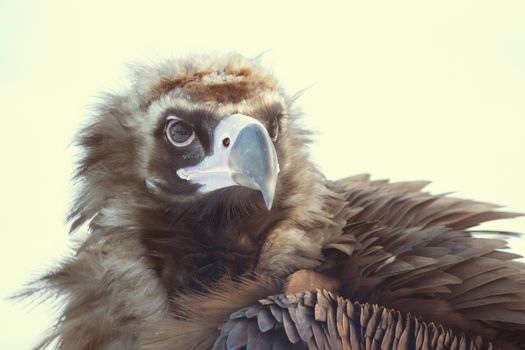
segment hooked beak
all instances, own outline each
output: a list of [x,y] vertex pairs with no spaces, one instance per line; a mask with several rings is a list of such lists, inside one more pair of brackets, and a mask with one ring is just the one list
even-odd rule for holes
[[266,129],[259,121],[254,118],[240,114],[234,114],[222,120],[217,126],[214,131],[213,153],[205,158],[197,165],[179,169],[177,173],[179,177],[192,183],[201,185],[198,191],[205,193],[222,188],[238,185],[258,190],[262,193],[266,206],[270,210],[273,203],[279,168],[277,155],[271,139]]

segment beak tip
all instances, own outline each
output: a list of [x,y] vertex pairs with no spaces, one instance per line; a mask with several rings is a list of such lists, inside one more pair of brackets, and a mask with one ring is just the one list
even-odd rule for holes
[[267,210],[271,210],[272,208],[273,202],[273,198],[265,198],[267,197],[264,198]]
[[274,188],[260,188],[260,191],[263,197],[267,209],[270,210],[272,209],[275,193],[275,186],[272,187]]

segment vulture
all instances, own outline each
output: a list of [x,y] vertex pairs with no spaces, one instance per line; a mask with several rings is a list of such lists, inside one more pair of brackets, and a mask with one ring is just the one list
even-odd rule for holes
[[515,261],[519,256],[505,251],[504,234],[497,238],[475,235],[472,227],[490,220],[512,218],[520,214],[498,210],[495,205],[425,192],[426,182],[391,182],[360,175],[329,181],[311,161],[306,147],[312,134],[301,126],[294,95],[289,95],[259,61],[233,53],[219,56],[195,56],[168,60],[154,65],[133,67],[128,89],[103,95],[90,123],[81,130],[76,141],[83,151],[75,175],[79,188],[69,216],[72,231],[80,230],[87,234],[75,244],[74,251],[29,288],[27,294],[60,299],[60,315],[36,349],[51,347],[63,350],[134,349],[525,349],[525,264]]

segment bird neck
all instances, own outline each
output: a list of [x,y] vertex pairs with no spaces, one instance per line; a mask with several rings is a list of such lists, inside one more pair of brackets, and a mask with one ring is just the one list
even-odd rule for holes
[[159,205],[154,211],[148,207],[142,207],[137,218],[140,237],[147,251],[147,257],[151,262],[169,293],[173,293],[185,290],[205,290],[212,284],[227,276],[234,279],[253,273],[255,270],[260,250],[269,233],[280,223],[287,214],[288,210],[268,210],[262,205],[245,205],[241,207],[234,207],[228,202],[211,204],[210,200],[166,208]]

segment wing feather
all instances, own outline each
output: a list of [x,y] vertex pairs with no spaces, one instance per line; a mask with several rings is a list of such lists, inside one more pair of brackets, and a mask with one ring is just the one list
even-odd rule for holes
[[335,245],[326,246],[325,252],[328,261],[335,250],[343,255],[336,267],[330,267],[330,275],[340,276],[343,283],[341,294],[353,301],[375,303],[414,314],[425,320],[440,323],[447,327],[460,328],[489,337],[512,341],[520,348],[525,349],[525,342],[522,330],[525,326],[523,308],[509,309],[510,305],[525,305],[525,265],[512,260],[520,256],[501,250],[506,248],[505,233],[490,232],[496,238],[475,236],[467,229],[486,221],[518,217],[522,214],[500,211],[496,205],[450,197],[445,194],[433,195],[423,191],[427,182],[391,183],[385,180],[371,181],[369,177],[362,175],[327,183],[330,188],[343,196],[352,212],[338,237],[346,237],[349,247],[344,248],[345,243],[339,242]]
[[[414,316],[373,304],[352,302],[324,291],[301,293],[291,296],[281,295],[264,300],[243,310],[244,318],[239,318],[237,314],[221,326],[220,337],[215,341],[214,349],[230,349],[229,344],[233,346],[243,343],[246,338],[246,344],[261,343],[256,349],[267,348],[268,342],[280,345],[276,348],[291,349],[358,349],[386,349],[390,350],[411,349],[421,350],[426,349],[448,349],[452,350],[467,349],[491,349],[493,344],[481,337],[466,334],[432,323],[428,323]],[[257,326],[258,313],[276,314],[268,311],[271,306],[281,309],[282,318],[273,318],[274,327],[271,331],[263,332]],[[230,341],[230,337],[243,340],[240,342]],[[241,336],[236,332],[243,329],[246,334]],[[243,327],[237,326],[238,322],[246,323]],[[315,319],[311,316],[314,314],[319,315]],[[323,312],[314,312],[321,309]],[[267,336],[273,337],[270,341]],[[233,327],[228,324],[235,323]]]

